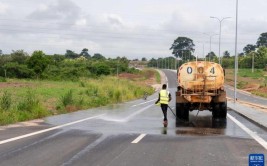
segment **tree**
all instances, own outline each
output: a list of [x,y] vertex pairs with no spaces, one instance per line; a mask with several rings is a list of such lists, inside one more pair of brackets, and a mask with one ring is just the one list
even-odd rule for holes
[[206,58],[210,60],[213,60],[217,57],[213,51],[207,54],[209,55],[206,55]]
[[108,64],[107,64],[103,62],[96,62],[98,63],[94,63],[91,67],[89,67],[90,72],[93,73],[98,76],[103,75],[109,75],[111,71],[111,70]]
[[260,48],[256,51],[258,52],[254,54],[255,56],[255,68],[264,68],[267,63],[267,47],[258,47]]
[[99,53],[95,53],[92,58],[96,60],[105,60],[106,58],[104,56]]
[[16,51],[12,50],[11,56],[12,60],[10,61],[15,62],[17,62],[19,64],[23,64],[25,63],[27,58],[29,57],[28,53],[24,52],[24,50],[18,50]]
[[249,54],[251,51],[255,51],[255,50],[257,46],[252,44],[247,44],[243,49],[243,50],[245,54]]
[[244,57],[244,53],[238,53],[238,57]]
[[3,53],[1,49],[0,50],[0,55],[4,54]]
[[226,50],[223,54],[223,58],[230,58],[230,53],[227,51]]
[[32,55],[29,59],[27,64],[30,69],[33,69],[37,76],[38,79],[39,77],[48,65],[49,63],[48,59],[46,58],[44,53],[41,51],[34,51]]
[[92,56],[87,52],[90,51],[86,48],[82,49],[82,50],[80,54],[80,56],[84,56],[86,58],[90,58]]
[[183,59],[185,59],[185,57],[189,57],[191,60],[192,56],[192,52],[194,52],[194,46],[195,46],[192,39],[185,37],[178,37],[178,38],[174,40],[174,42],[171,47],[170,50],[173,50],[172,53],[175,57],[179,57]]
[[267,45],[267,32],[263,33],[259,36],[259,37],[256,44],[257,44],[257,47],[264,46],[266,47]]
[[144,56],[141,61],[147,61],[147,60]]
[[65,57],[68,58],[74,59],[79,57],[79,55],[73,51],[71,50],[66,50]]
[[5,64],[4,67],[6,71],[6,73],[5,71],[6,76],[13,78],[33,78],[35,73],[34,72],[33,70],[28,68],[27,65],[23,64],[19,64],[18,62],[9,62]]

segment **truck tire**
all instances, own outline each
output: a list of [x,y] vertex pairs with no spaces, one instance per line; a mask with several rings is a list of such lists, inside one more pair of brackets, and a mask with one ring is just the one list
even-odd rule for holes
[[184,114],[182,116],[184,121],[188,122],[189,120],[189,108],[188,104],[185,104],[184,107],[182,114]]
[[220,104],[218,103],[214,103],[213,107],[212,108],[212,117],[213,119],[217,119],[220,118]]
[[178,121],[182,120],[182,113],[183,111],[181,110],[185,109],[183,107],[183,103],[176,103],[176,122],[180,122]]
[[220,103],[220,118],[226,119],[227,113],[227,102],[222,102],[224,103]]
[[189,120],[189,110],[187,106],[183,103],[176,103],[176,122],[182,121],[183,122],[188,122]]

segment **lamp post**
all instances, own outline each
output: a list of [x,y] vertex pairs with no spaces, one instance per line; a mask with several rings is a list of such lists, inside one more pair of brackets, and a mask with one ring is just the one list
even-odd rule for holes
[[237,74],[238,62],[237,47],[237,38],[238,22],[238,0],[236,0],[236,23],[235,38],[235,77],[234,81],[235,79],[234,84],[234,103],[236,103],[237,97],[236,91],[237,79]]
[[221,24],[223,20],[231,18],[232,17],[225,17],[221,19],[220,19],[216,17],[211,16],[210,18],[213,18],[218,20],[219,22],[220,27],[219,32],[219,64],[221,64],[220,51],[221,35]]
[[255,52],[253,50],[252,55],[252,73],[254,73],[254,56]]
[[[210,48],[209,55],[211,52],[211,41],[212,37],[217,35],[219,34],[213,34],[211,35],[206,33],[202,33],[209,36],[210,38]],[[209,62],[210,60],[210,54],[209,56]]]

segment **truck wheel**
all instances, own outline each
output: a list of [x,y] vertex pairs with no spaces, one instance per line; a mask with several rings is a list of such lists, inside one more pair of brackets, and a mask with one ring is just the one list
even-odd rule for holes
[[225,119],[227,115],[227,102],[222,102],[224,103],[220,103],[220,118],[221,118]]
[[189,120],[189,106],[185,105],[183,110],[182,113],[182,117],[184,121],[188,122]]
[[217,103],[216,102],[213,106],[212,111],[212,115],[213,117],[211,118],[215,119],[220,118],[220,105]]
[[176,103],[176,122],[180,122],[178,121],[184,118],[182,118],[182,113],[184,108],[183,107],[183,103]]

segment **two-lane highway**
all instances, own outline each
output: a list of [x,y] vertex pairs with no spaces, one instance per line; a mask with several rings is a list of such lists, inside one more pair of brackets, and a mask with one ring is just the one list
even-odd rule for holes
[[[211,112],[207,111],[200,112],[196,117],[197,111],[190,112],[190,124],[186,126],[176,126],[175,118],[170,111],[168,113],[169,125],[166,129],[162,125],[163,116],[160,108],[154,104],[159,94],[155,93],[146,100],[141,99],[125,103],[87,110],[46,118],[44,122],[36,122],[35,125],[21,125],[10,127],[4,127],[0,128],[0,166],[52,165],[84,165],[89,166],[100,165],[119,166],[153,165],[157,166],[168,165],[198,165],[212,166],[219,165],[248,165],[248,155],[252,153],[262,153],[266,154],[266,150],[260,143],[237,124],[238,122],[244,125],[250,131],[262,139],[264,144],[267,139],[267,135],[266,130],[250,122],[232,110],[228,109],[228,114],[227,121],[213,121],[211,117]],[[175,106],[176,75],[173,71],[163,70],[167,77],[169,89],[173,98],[170,105],[173,109]],[[233,116],[235,119],[228,118]]]

